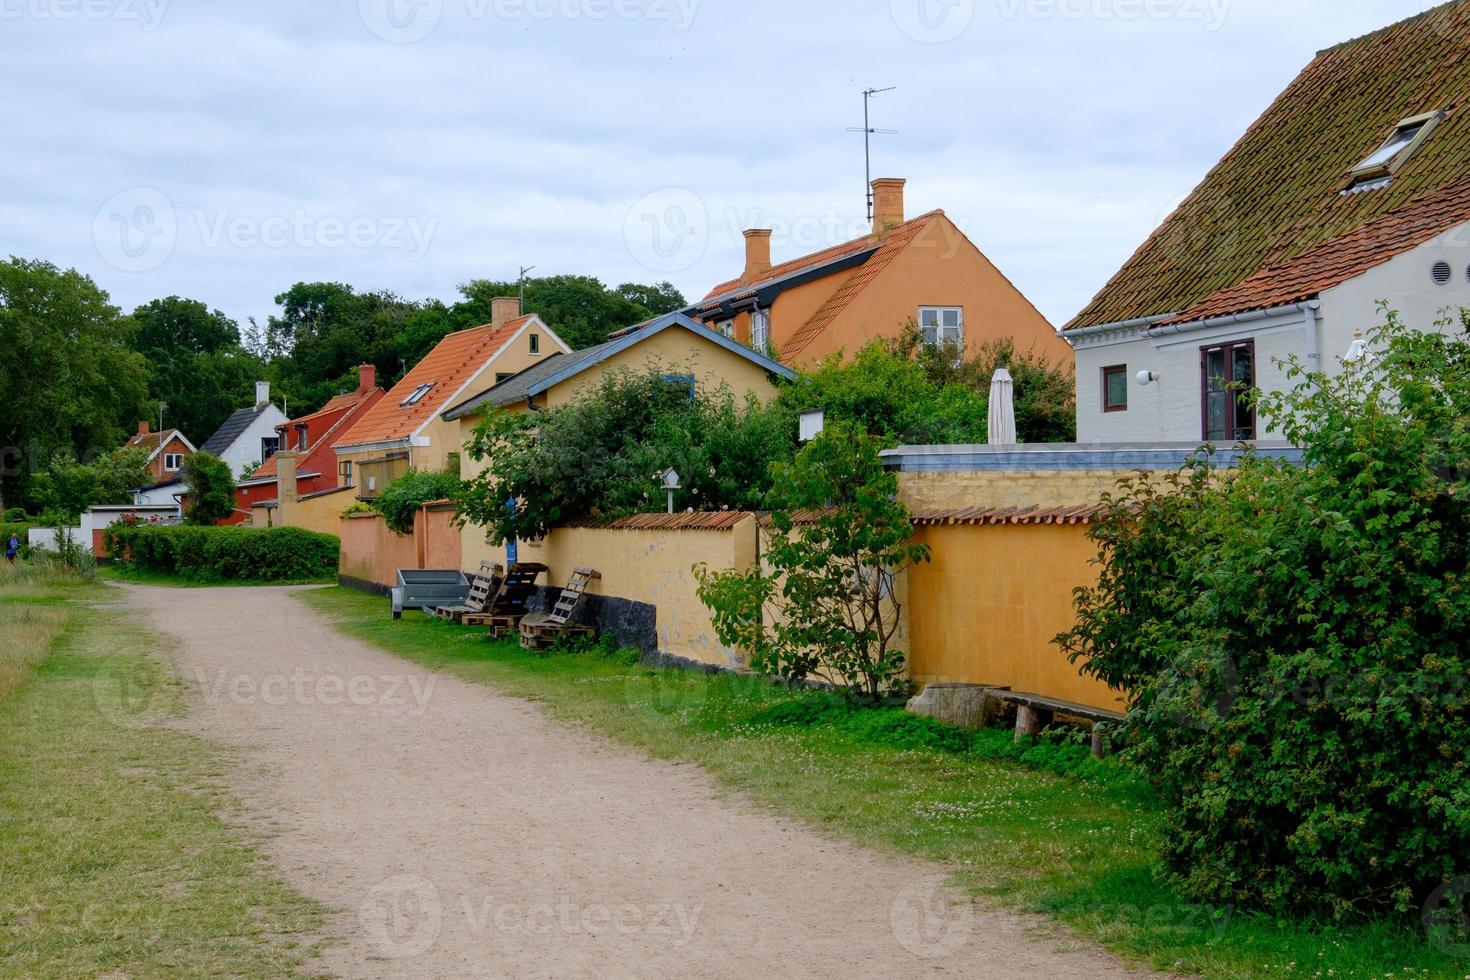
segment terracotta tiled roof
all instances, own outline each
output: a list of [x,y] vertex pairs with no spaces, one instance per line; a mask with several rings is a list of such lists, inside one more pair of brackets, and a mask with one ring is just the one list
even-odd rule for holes
[[835,246],[775,265],[760,280],[747,284],[743,283],[741,278],[736,278],[713,288],[697,306],[701,307],[722,300],[743,298],[753,294],[761,288],[778,280],[846,258],[874,248],[879,240],[870,234]]
[[913,515],[913,523],[917,526],[971,525],[1084,525],[1092,523],[1105,509],[1100,503],[1079,506],[1052,508],[979,508],[923,511]]
[[603,521],[591,520],[575,523],[567,526],[591,529],[641,530],[680,530],[729,531],[753,514],[741,511],[723,511],[667,514],[641,514],[614,520]]
[[[935,210],[889,230],[876,253],[847,279],[826,302],[783,346],[780,352],[783,361],[788,361],[800,355],[853,301],[863,290],[876,279],[893,259],[929,227],[944,212]],[[868,238],[869,244],[877,240]]]
[[[1271,268],[1285,268],[1319,247],[1462,180],[1470,163],[1470,0],[1455,0],[1385,29],[1320,53],[1070,325],[1074,328],[1182,312]],[[1439,109],[1449,114],[1386,187],[1343,196],[1353,167],[1381,144],[1401,120]]]
[[[338,438],[346,433],[354,421],[352,410],[381,391],[375,387],[335,396],[319,411],[287,423],[288,429],[300,424],[309,424],[313,421],[334,413],[342,413],[340,418],[328,428],[311,448],[314,449],[322,444],[333,445]],[[277,475],[277,459],[273,455],[256,470],[251,479],[256,480],[272,478]]]
[[1272,308],[1306,300],[1331,287],[1347,281],[1470,220],[1470,179],[1446,188],[1320,246],[1287,263],[1266,268],[1236,286],[1223,290],[1168,322],[1188,322],[1254,310]]
[[135,434],[125,445],[126,448],[144,448],[151,453],[155,452],[173,438],[177,436],[182,438],[182,434],[176,429],[168,429],[161,432],[152,432],[142,435]]
[[[395,441],[409,438],[457,395],[462,387],[501,349],[531,317],[520,317],[497,328],[488,325],[449,334],[427,355],[380,401],[357,421],[337,445],[343,446]],[[419,386],[434,383],[433,389],[416,405],[406,406],[402,404]]]

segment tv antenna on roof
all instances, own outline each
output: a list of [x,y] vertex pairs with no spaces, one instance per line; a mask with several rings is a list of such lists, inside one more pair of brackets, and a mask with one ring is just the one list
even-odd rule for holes
[[535,269],[535,265],[530,267],[521,267],[519,275],[519,314],[524,316],[525,298],[525,287],[527,274]]
[[870,102],[875,95],[894,91],[897,86],[884,88],[868,88],[863,91],[864,103],[864,126],[860,128],[850,127],[848,132],[860,132],[864,134],[866,179],[864,192],[867,205],[867,216],[869,223],[873,220],[874,200],[872,191],[871,144],[871,136],[875,134],[888,135],[897,135],[898,131],[894,130],[873,128],[870,122]]

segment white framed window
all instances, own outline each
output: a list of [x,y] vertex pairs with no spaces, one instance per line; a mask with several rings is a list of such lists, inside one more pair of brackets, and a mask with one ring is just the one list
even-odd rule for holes
[[937,346],[947,344],[962,345],[964,340],[963,319],[963,309],[959,307],[920,306],[918,320],[920,332],[923,340],[926,344]]
[[727,338],[733,339],[735,335],[735,324],[733,320],[725,320],[717,323],[717,328],[718,332]]
[[353,477],[353,464],[351,460],[342,461],[340,469],[341,478],[340,482],[343,487],[350,487],[354,486]]
[[755,310],[752,315],[751,348],[763,354],[769,354],[771,341],[769,315],[765,310]]
[[401,402],[401,407],[410,407],[419,404],[429,393],[435,386],[436,382],[431,382],[419,386]]
[[164,459],[164,469],[168,472],[177,472],[182,468],[183,458],[183,454],[165,454]]

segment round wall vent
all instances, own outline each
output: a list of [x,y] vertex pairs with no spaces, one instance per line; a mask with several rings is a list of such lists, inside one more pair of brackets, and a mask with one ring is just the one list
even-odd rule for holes
[[1440,261],[1435,263],[1432,269],[1432,275],[1435,282],[1440,285],[1445,285],[1449,283],[1453,275],[1453,271],[1448,262]]

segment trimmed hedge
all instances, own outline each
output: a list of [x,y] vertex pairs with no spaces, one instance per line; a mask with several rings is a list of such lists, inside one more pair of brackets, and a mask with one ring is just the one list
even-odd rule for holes
[[336,577],[340,544],[339,538],[291,527],[270,529],[232,527],[161,526],[117,524],[104,533],[107,555],[137,568],[202,582],[227,581],[285,582],[330,579]]

